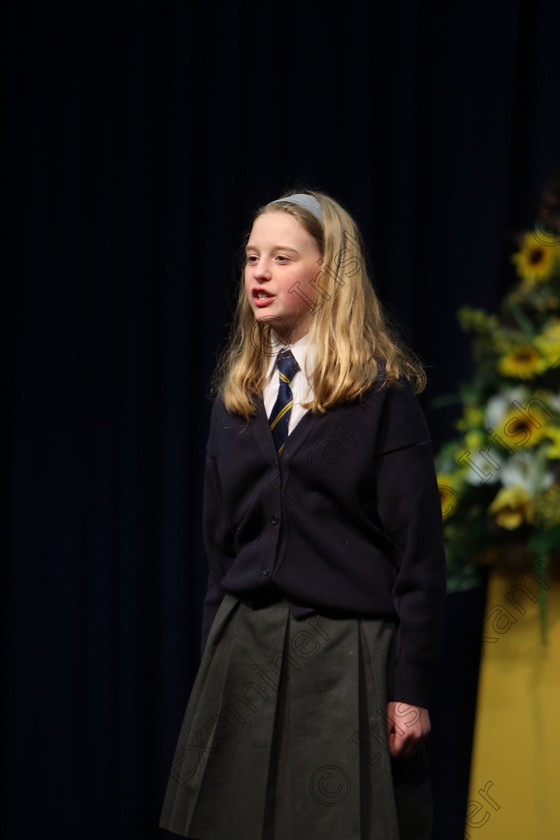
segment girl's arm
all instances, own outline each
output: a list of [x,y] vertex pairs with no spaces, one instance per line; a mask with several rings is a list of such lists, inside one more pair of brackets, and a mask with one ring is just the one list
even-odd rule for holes
[[203,533],[208,565],[208,585],[203,607],[203,617],[201,639],[202,652],[205,647],[209,631],[217,611],[225,594],[221,582],[234,560],[234,550],[232,533],[229,519],[224,508],[218,470],[214,456],[208,451],[206,462],[203,507]]
[[[397,568],[393,592],[393,600],[399,621],[397,636],[395,672],[390,700],[417,708],[427,709],[432,674],[438,657],[441,641],[445,600],[446,576],[441,510],[429,433],[418,402],[410,389],[389,392],[386,400],[378,450],[376,481],[378,511],[384,532],[394,545],[394,558]],[[427,715],[418,712],[414,724],[402,727],[407,734],[424,733],[428,726]],[[396,734],[392,743],[409,742],[410,738]]]

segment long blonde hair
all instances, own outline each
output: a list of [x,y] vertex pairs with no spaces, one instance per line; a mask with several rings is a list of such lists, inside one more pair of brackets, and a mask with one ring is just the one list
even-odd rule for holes
[[[399,340],[385,315],[366,270],[363,240],[355,222],[339,203],[321,192],[304,190],[320,203],[324,224],[307,208],[295,203],[278,201],[260,208],[253,220],[264,214],[281,210],[294,216],[316,241],[323,258],[321,267],[313,283],[316,289],[315,300],[310,302],[310,341],[316,346],[316,363],[311,375],[313,398],[305,407],[316,413],[323,413],[330,407],[360,398],[378,378],[378,363],[383,362],[384,374],[380,384],[398,387],[406,378],[418,394],[426,385],[426,376],[421,363]],[[228,411],[249,418],[255,414],[258,399],[261,395],[274,346],[271,324],[256,321],[249,304],[242,279],[229,338],[218,364],[212,383],[213,393],[220,392]],[[284,198],[295,193],[285,193]]]

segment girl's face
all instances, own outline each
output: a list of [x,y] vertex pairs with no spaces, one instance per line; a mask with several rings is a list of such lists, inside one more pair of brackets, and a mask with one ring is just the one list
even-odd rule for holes
[[263,213],[255,220],[246,249],[245,292],[257,320],[269,323],[285,344],[293,343],[309,331],[311,309],[317,291],[311,283],[319,271],[322,256],[317,242],[294,216],[281,210]]

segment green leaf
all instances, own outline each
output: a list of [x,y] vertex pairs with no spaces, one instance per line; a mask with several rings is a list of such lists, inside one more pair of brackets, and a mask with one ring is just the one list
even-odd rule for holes
[[531,321],[517,305],[511,301],[507,301],[507,306],[513,318],[515,319],[522,331],[529,341],[533,341],[537,333]]

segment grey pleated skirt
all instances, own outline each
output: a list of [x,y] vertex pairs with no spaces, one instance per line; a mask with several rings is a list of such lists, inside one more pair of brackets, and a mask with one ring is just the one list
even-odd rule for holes
[[255,609],[227,594],[215,618],[183,722],[172,766],[160,826],[192,840],[383,840],[429,840],[431,833],[431,794],[423,750],[408,760],[393,760],[388,752],[386,726],[387,676],[391,666],[395,625],[376,619],[333,619],[318,614],[295,620],[284,601]]

